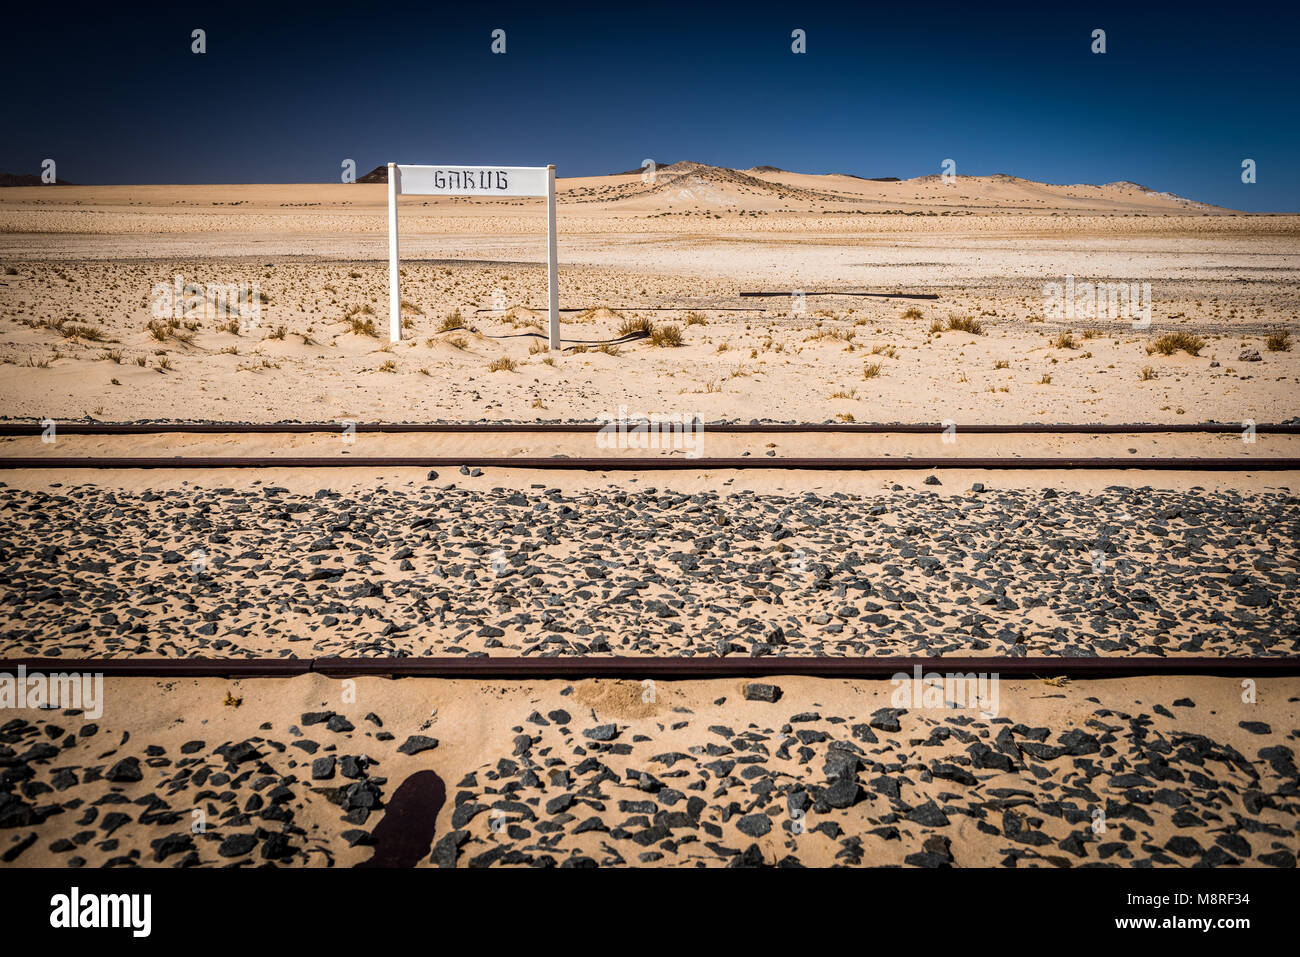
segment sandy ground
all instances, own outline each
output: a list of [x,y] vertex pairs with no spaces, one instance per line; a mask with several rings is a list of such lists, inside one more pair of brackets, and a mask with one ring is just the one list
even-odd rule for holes
[[[1277,422],[1297,417],[1296,293],[1300,217],[1242,215],[1128,185],[1050,186],[1002,176],[889,182],[678,165],[657,174],[560,181],[559,239],[564,351],[544,350],[543,216],[540,202],[402,199],[403,342],[388,346],[384,186],[66,187],[0,190],[0,418],[26,420],[548,421],[659,413],[723,420],[906,422]],[[1296,653],[1295,474],[978,471],[570,473],[565,471],[273,470],[3,472],[0,548],[5,654],[579,653],[714,654]],[[1296,865],[1298,682],[1207,679],[1001,683],[996,715],[893,701],[890,683],[783,678],[774,658],[772,686],[749,699],[743,682],[522,682],[108,679],[102,718],[19,708],[0,723],[0,865],[431,864],[465,866],[904,864],[909,866]],[[1291,455],[1292,438],[1112,437],[732,436],[707,433],[704,455]],[[374,436],[331,436],[12,439],[0,454],[604,454],[589,436]],[[1150,284],[1150,326],[1120,315],[1054,317],[1045,287],[1066,281]],[[601,350],[599,345],[644,320],[662,335]],[[202,289],[178,310],[159,296],[179,278]],[[1167,355],[1157,345],[1172,332],[1192,339]]]
[[[740,174],[707,169],[661,175],[655,186],[627,176],[561,182],[560,202],[561,302],[565,342],[608,340],[628,321],[642,319],[681,329],[681,347],[626,344],[612,353],[543,352],[543,220],[527,201],[403,200],[404,341],[388,346],[383,186],[103,187],[4,190],[0,201],[0,410],[20,418],[279,420],[590,419],[602,413],[698,413],[708,420],[766,418],[787,421],[1267,421],[1295,416],[1300,350],[1268,351],[1269,332],[1294,329],[1298,218],[1231,214],[1123,187],[1050,188],[1005,178],[879,184],[847,178]],[[1043,287],[1066,278],[1151,285],[1151,326],[1137,329],[1129,318],[1052,318]],[[157,286],[177,277],[204,286],[205,302],[149,331]],[[1156,338],[1183,331],[1206,340],[1198,355],[1148,353]],[[257,283],[258,308],[224,309],[218,287]],[[936,300],[868,299],[815,293],[850,291],[935,295]],[[930,328],[976,318],[982,334]],[[776,298],[741,298],[741,291],[777,291]],[[503,356],[515,363],[514,371],[488,371]],[[1238,361],[1253,349],[1262,361]]]
[[[376,856],[392,863],[468,866],[622,864],[669,866],[805,865],[1026,866],[1229,864],[1292,867],[1300,844],[1293,742],[1300,722],[1294,681],[1217,679],[999,682],[981,709],[897,701],[890,681],[823,681],[777,676],[762,682],[780,689],[777,701],[746,700],[746,682],[510,682],[302,678],[258,681],[107,679],[101,718],[20,709],[0,730],[6,773],[22,781],[0,813],[10,830],[0,839],[3,863],[58,866],[355,865]],[[442,809],[414,775],[432,771],[445,785]]]
[[337,423],[335,432],[224,434],[184,433],[104,435],[54,434],[50,436],[0,436],[0,457],[228,457],[325,457],[345,464],[348,457],[506,457],[517,458],[584,457],[673,458],[677,459],[747,457],[776,459],[845,457],[976,458],[1073,458],[1182,457],[1241,458],[1244,469],[1257,458],[1300,458],[1300,436],[1284,434],[1221,433],[1001,434],[963,433],[955,424],[950,432],[916,433],[737,433],[705,425],[680,435],[608,431],[604,433],[389,433],[348,431],[345,424]]

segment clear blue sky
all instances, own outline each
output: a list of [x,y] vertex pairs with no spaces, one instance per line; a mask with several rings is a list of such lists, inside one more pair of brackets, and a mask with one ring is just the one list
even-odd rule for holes
[[[917,3],[656,5],[633,0],[578,5],[540,2],[526,4],[436,3],[159,5],[106,3],[84,13],[69,5],[26,4],[8,9],[0,49],[6,101],[0,172],[39,173],[43,158],[56,158],[60,177],[77,183],[202,183],[335,181],[346,157],[363,173],[382,162],[556,165],[561,176],[599,174],[683,158],[742,168],[765,163],[799,171],[907,177],[937,172],[948,157],[962,174],[1006,173],[1054,183],[1131,181],[1203,201],[1254,211],[1300,212],[1300,132],[1297,128],[1297,6],[1091,4],[1084,6]],[[491,30],[506,30],[507,54],[491,54]],[[207,30],[207,53],[189,52],[194,28]],[[1107,30],[1107,53],[1089,52],[1094,28]],[[1257,184],[1240,182],[1245,157],[1257,161]],[[806,30],[808,53],[790,52],[794,28]]]

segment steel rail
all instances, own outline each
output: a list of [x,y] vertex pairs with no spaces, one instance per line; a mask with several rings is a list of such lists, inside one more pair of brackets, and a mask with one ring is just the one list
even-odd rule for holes
[[[706,432],[744,434],[842,433],[847,434],[1006,434],[1241,434],[1247,430],[1236,423],[1170,424],[987,424],[947,425],[935,423],[880,424],[876,423],[704,423],[699,426]],[[198,434],[286,434],[341,433],[345,427],[343,422],[288,423],[226,423],[202,422],[115,423],[109,422],[54,422],[55,434],[72,435]],[[489,423],[350,423],[349,428],[358,433],[502,433],[597,433],[610,427],[607,423],[585,422]],[[46,432],[42,423],[0,422],[0,436],[36,436]],[[1300,434],[1300,423],[1255,424],[1255,434]],[[626,426],[630,429],[645,419],[628,419]]]
[[110,677],[181,678],[230,678],[292,677],[311,673],[337,678],[370,676],[517,680],[580,679],[716,679],[806,677],[874,679],[933,672],[994,674],[1010,678],[1061,677],[1092,679],[1144,676],[1300,677],[1300,657],[914,657],[681,657],[508,657],[464,656],[389,658],[339,657],[247,659],[191,658],[21,658],[0,660],[0,674],[15,674],[21,666],[27,674],[92,673]]
[[199,470],[261,468],[302,469],[333,468],[501,468],[531,470],[594,471],[689,471],[758,470],[871,471],[969,469],[974,470],[1109,470],[1237,472],[1300,471],[1300,458],[1256,457],[1111,457],[1107,458],[1063,457],[790,457],[769,456],[694,458],[667,455],[650,457],[616,456],[597,457],[421,456],[356,456],[342,454],[330,456],[244,456],[66,457],[60,456],[0,457],[0,470],[137,469]]

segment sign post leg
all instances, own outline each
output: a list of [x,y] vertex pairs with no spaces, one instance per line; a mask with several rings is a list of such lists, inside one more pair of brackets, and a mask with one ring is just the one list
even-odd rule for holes
[[395,343],[401,339],[401,323],[398,232],[397,205],[397,164],[389,162],[388,167],[388,230],[389,252],[389,307],[390,341]]
[[547,168],[548,173],[547,213],[548,277],[549,333],[549,349],[557,351],[561,349],[560,325],[558,299],[556,202],[555,166],[550,164]]

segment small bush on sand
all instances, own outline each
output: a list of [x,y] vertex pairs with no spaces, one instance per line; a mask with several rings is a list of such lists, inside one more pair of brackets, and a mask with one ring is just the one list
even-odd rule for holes
[[511,372],[515,371],[517,365],[515,361],[507,357],[503,356],[492,361],[488,367],[491,372],[507,371]]
[[909,307],[902,315],[902,319],[907,320],[914,320],[923,318],[923,313],[918,307]]
[[983,335],[983,329],[982,324],[977,320],[971,317],[950,317],[947,328],[951,330],[965,332],[974,335]]
[[654,331],[654,326],[651,320],[645,317],[635,317],[637,318],[626,319],[621,325],[618,331],[619,338],[635,334],[640,334],[651,335]]
[[1140,373],[1140,381],[1148,381],[1156,378],[1157,377],[1155,369],[1152,366],[1148,365],[1143,367]]
[[108,339],[100,329],[88,325],[66,324],[60,326],[58,331],[65,338],[77,338],[89,342],[102,342]]
[[1053,347],[1060,349],[1076,349],[1078,345],[1071,332],[1067,330],[1059,333],[1055,339],[1051,343]]
[[1166,356],[1170,356],[1181,349],[1190,355],[1197,356],[1206,343],[1204,339],[1186,332],[1165,333],[1147,347],[1148,354],[1159,353]]
[[369,335],[370,338],[375,339],[380,338],[380,330],[374,328],[374,320],[369,317],[364,317],[358,316],[348,316],[346,321],[348,326],[355,335]]
[[1281,329],[1270,334],[1266,341],[1268,351],[1275,352],[1285,352],[1290,350],[1291,340],[1289,332]]
[[683,343],[681,328],[674,324],[654,328],[650,334],[650,342],[657,347],[680,347]]
[[874,362],[864,365],[864,379],[871,379],[879,376],[882,370],[882,364],[878,362]]

